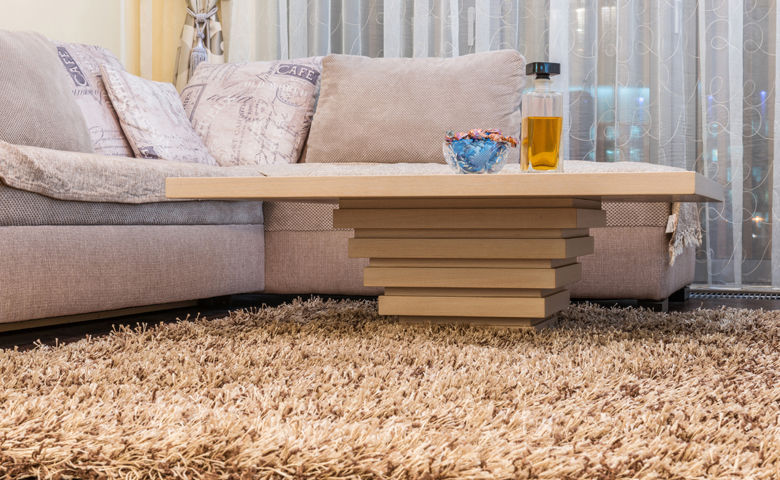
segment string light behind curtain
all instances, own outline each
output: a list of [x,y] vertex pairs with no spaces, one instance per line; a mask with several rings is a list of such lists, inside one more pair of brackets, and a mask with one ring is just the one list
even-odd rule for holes
[[564,153],[567,158],[600,161],[635,161],[657,163],[699,171],[727,186],[727,201],[701,208],[705,239],[697,254],[697,283],[734,287],[762,285],[780,287],[780,205],[774,185],[780,185],[780,169],[772,168],[780,150],[773,141],[780,127],[776,106],[775,86],[780,80],[775,55],[778,47],[780,19],[775,1],[681,0],[300,0],[222,0],[230,20],[229,61],[263,60],[340,53],[373,56],[451,56],[504,48],[517,48],[529,61],[546,60],[562,62],[562,75],[556,77],[557,87],[565,92]]

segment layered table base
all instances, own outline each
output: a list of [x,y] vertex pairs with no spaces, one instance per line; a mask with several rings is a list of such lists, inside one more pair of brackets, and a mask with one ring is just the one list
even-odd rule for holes
[[349,257],[368,257],[370,261],[364,272],[364,285],[385,287],[385,294],[379,297],[379,314],[396,315],[407,322],[456,323],[519,328],[540,328],[549,325],[555,313],[565,308],[569,302],[568,286],[580,280],[581,268],[576,257],[593,253],[594,244],[588,228],[606,226],[606,216],[599,201],[571,198],[425,199],[378,199],[340,200],[339,209],[334,211],[334,227],[355,229],[354,238],[349,240]]

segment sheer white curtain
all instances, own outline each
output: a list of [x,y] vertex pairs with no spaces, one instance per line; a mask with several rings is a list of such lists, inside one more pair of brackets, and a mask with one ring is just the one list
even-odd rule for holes
[[545,60],[560,61],[563,74],[555,80],[566,96],[564,151],[568,158],[601,161],[637,161],[658,163],[696,170],[727,185],[727,202],[701,207],[705,239],[697,255],[697,282],[717,286],[780,286],[780,200],[776,200],[776,185],[780,187],[780,169],[773,168],[775,158],[780,159],[780,148],[773,141],[780,128],[775,87],[780,81],[775,55],[780,44],[780,20],[775,1],[681,0],[300,0],[223,0],[228,33],[228,59],[233,62],[341,53],[374,56],[451,56],[502,48],[517,48],[530,61]]

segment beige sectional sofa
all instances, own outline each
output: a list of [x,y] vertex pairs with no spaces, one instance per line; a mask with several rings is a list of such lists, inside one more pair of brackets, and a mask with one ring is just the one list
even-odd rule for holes
[[[368,260],[347,258],[346,242],[353,232],[332,227],[333,204],[282,202],[186,202],[131,205],[108,203],[62,201],[0,185],[0,251],[5,261],[0,264],[0,321],[5,327],[24,328],[30,320],[126,309],[130,307],[159,305],[240,293],[367,295],[381,294],[381,289],[362,286],[362,270]],[[572,287],[572,298],[609,299],[637,299],[661,301],[693,281],[694,250],[688,246],[671,266],[668,260],[669,234],[664,233],[670,204],[605,204],[609,226],[591,231],[596,241],[596,254],[582,258],[583,280]]]
[[[107,200],[92,192],[133,190],[127,185],[162,161],[107,157],[50,150],[20,149],[10,143],[88,153],[89,131],[94,143],[99,136],[82,124],[80,142],[71,141],[74,135],[53,127],[38,132],[32,119],[20,128],[12,122],[0,128],[0,156],[0,318],[0,331],[79,319],[125,313],[133,307],[161,308],[182,302],[241,293],[377,295],[380,289],[363,287],[362,272],[366,259],[348,259],[346,245],[352,231],[332,228],[333,204],[281,202],[240,202],[206,201],[164,202],[163,194],[148,196],[141,181],[139,197]],[[574,297],[662,300],[693,280],[693,249],[688,247],[672,266],[667,255],[669,236],[665,231],[670,204],[607,204],[608,227],[595,230],[596,255],[583,258],[583,281],[571,289]],[[70,56],[54,57],[46,40],[34,35],[19,36],[0,31],[0,43],[13,46],[0,55],[16,54],[23,65],[34,46],[40,59],[49,56],[50,69],[38,74],[38,90],[47,91],[62,62],[71,74],[75,64]],[[25,113],[25,102],[17,98],[28,87],[15,76],[16,70],[0,65],[0,77],[16,82],[19,94],[0,96],[17,116]],[[495,59],[515,81],[524,60],[515,52],[511,69],[499,53]],[[60,195],[48,195],[41,185],[41,172],[52,162],[62,162],[48,170],[46,180]],[[70,171],[97,169],[88,175],[67,187],[64,178]],[[78,109],[74,103],[59,121],[61,126],[72,123]],[[222,175],[222,167],[194,168],[193,174]],[[25,160],[28,177],[9,174]],[[504,85],[509,96],[517,96],[516,82]],[[441,159],[438,145],[428,153],[432,162]],[[48,93],[54,98],[69,94],[64,87]],[[159,174],[149,184],[159,189],[165,178]],[[386,157],[395,159],[394,145],[388,142]],[[85,83],[78,95],[96,93]],[[177,176],[185,163],[167,170]],[[38,117],[48,119],[53,116],[39,108]],[[319,137],[329,136],[320,123]],[[107,174],[103,167],[119,166]],[[73,184],[82,189],[74,195]],[[239,174],[253,174],[251,168]],[[31,73],[38,68],[30,62]],[[369,83],[378,76],[369,75]]]

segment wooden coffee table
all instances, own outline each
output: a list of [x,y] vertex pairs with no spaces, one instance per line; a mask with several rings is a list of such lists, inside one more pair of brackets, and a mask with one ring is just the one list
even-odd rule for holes
[[[455,322],[504,327],[537,328],[549,325],[555,313],[569,305],[569,286],[581,279],[581,267],[576,257],[593,253],[594,243],[588,229],[605,226],[606,215],[600,201],[723,201],[723,187],[694,172],[643,172],[639,173],[563,173],[559,174],[288,176],[214,178],[168,178],[166,184],[167,197],[181,199],[241,199],[311,201],[339,200],[339,208],[334,211],[334,228],[354,228],[354,237],[348,241],[349,257],[366,257],[371,260],[364,272],[364,285],[384,287],[386,293],[379,297],[379,313],[414,322]],[[301,164],[303,175],[307,165]]]

